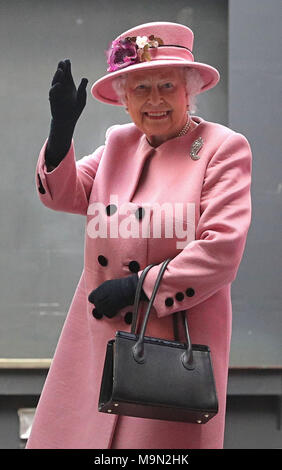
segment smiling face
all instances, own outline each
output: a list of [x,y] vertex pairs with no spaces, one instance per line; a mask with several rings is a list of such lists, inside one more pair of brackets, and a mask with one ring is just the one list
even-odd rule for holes
[[126,94],[125,99],[129,114],[138,128],[145,133],[151,145],[157,146],[169,139],[178,135],[186,123],[187,119],[187,113],[188,97],[185,84],[183,69],[177,67],[173,68],[165,67],[167,68],[158,68],[145,71],[134,71],[128,75],[126,86]]

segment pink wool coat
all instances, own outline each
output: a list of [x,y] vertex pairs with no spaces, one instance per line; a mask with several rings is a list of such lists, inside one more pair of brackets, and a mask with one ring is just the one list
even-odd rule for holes
[[[241,261],[251,220],[251,177],[252,157],[249,143],[244,136],[222,125],[192,116],[198,126],[186,135],[169,140],[156,148],[151,147],[145,136],[133,123],[113,126],[107,131],[105,143],[90,155],[76,161],[73,141],[67,154],[58,167],[48,173],[44,162],[45,142],[41,150],[36,169],[36,182],[39,199],[50,209],[85,215],[85,240],[84,267],[67,315],[49,372],[38,404],[30,437],[27,443],[27,449],[59,448],[112,449],[116,448],[149,449],[206,449],[223,447],[227,383],[232,318],[231,287]],[[116,317],[97,319],[92,316],[93,305],[88,300],[88,294],[106,280],[127,276],[137,271],[139,276],[147,264],[158,263],[147,274],[143,287],[149,298],[161,263],[168,257],[173,258],[167,267],[153,305],[146,332],[147,336],[174,339],[173,332],[172,313],[186,309],[192,343],[210,345],[219,403],[218,415],[205,424],[164,421],[112,415],[98,412],[98,401],[107,341],[115,337],[116,330],[130,331],[131,327],[125,319],[132,306],[121,309]],[[155,237],[151,234],[154,204],[183,202],[189,208],[182,213],[187,234],[187,242],[179,249],[176,242],[184,239],[174,233],[170,238],[161,232],[161,236]],[[95,212],[100,202],[102,209],[99,216],[105,229],[114,221],[120,226],[127,223],[130,217],[131,229],[142,223],[149,236],[127,237],[95,236]],[[204,140],[195,160],[190,153],[193,142],[200,137]],[[141,301],[139,313],[142,320],[147,302]],[[143,219],[137,217],[139,207],[144,207]],[[118,209],[127,202],[127,211]],[[163,216],[159,225],[164,228],[165,221]],[[171,218],[180,218],[175,212]]]

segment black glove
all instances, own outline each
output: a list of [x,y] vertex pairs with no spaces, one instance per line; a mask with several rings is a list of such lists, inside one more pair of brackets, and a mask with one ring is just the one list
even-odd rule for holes
[[69,150],[75,126],[86,104],[86,87],[88,82],[88,78],[82,78],[81,82],[77,90],[71,73],[71,63],[69,59],[59,62],[58,67],[51,84],[51,88],[49,92],[49,98],[52,118],[48,140],[45,153],[45,158],[46,164],[57,166],[63,159]]
[[[138,276],[136,272],[135,274],[122,278],[108,280],[104,282],[89,294],[88,300],[95,305],[95,314],[96,318],[100,318],[104,315],[111,319],[113,317],[119,312],[117,311],[129,305],[134,305],[135,294],[138,282]],[[140,300],[149,300],[142,288],[141,290]]]

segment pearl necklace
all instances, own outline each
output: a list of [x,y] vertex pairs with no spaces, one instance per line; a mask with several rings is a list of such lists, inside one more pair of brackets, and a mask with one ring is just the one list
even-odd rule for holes
[[186,123],[185,125],[179,133],[178,133],[177,137],[180,137],[186,134],[189,130],[191,123],[191,118],[188,118]]

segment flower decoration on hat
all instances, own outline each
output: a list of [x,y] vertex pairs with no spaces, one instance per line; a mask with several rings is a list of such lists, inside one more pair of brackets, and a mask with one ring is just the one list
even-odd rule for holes
[[121,69],[130,65],[151,60],[150,48],[154,47],[154,48],[164,44],[162,39],[153,35],[148,36],[142,36],[128,37],[113,41],[110,47],[107,52],[107,62],[109,66],[107,70],[109,72],[113,72]]

